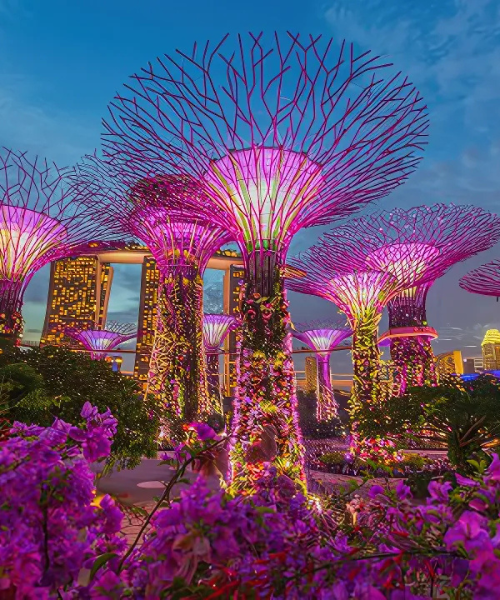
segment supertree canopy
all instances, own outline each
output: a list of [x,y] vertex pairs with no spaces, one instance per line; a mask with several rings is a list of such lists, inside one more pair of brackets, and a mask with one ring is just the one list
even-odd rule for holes
[[203,307],[203,275],[210,258],[220,246],[230,241],[231,236],[219,226],[212,226],[195,219],[180,207],[185,197],[196,198],[201,193],[198,185],[188,176],[151,177],[131,182],[112,169],[110,165],[96,157],[88,156],[77,168],[74,184],[78,191],[110,227],[131,233],[146,244],[155,258],[160,274],[156,329],[148,378],[148,392],[155,394],[167,417],[193,421],[220,409],[220,400],[209,397],[206,375],[206,364],[202,339]]
[[92,218],[88,210],[68,188],[67,183],[68,170],[61,170],[36,157],[31,158],[25,153],[18,153],[5,149],[0,150],[0,335],[16,339],[22,332],[23,322],[21,313],[25,289],[35,273],[48,263],[89,249],[88,243],[94,238],[106,238],[106,233],[98,221]]
[[498,299],[500,296],[500,260],[496,259],[471,271],[460,279],[459,286],[468,292],[482,295],[493,296]]
[[[427,126],[426,109],[418,92],[405,77],[392,71],[391,65],[367,53],[356,55],[352,46],[342,43],[338,52],[332,40],[288,34],[283,38],[249,34],[223,38],[219,43],[193,47],[192,52],[161,58],[133,77],[132,82],[112,103],[103,143],[109,158],[130,173],[188,173],[198,181],[209,201],[190,203],[190,210],[211,223],[228,229],[239,245],[245,262],[245,287],[241,305],[242,324],[240,364],[232,451],[233,487],[248,490],[269,461],[297,482],[304,482],[301,437],[297,419],[293,366],[285,339],[288,316],[281,271],[292,236],[303,227],[325,224],[349,214],[370,201],[381,198],[403,182],[418,164]],[[275,442],[271,452],[262,452],[263,436],[270,434]]]
[[[363,221],[364,244],[371,249],[367,251],[367,263],[371,266],[391,273],[403,282],[416,281],[424,276],[423,283],[405,289],[388,303],[389,329],[380,339],[378,343],[390,343],[392,360],[396,367],[395,393],[404,393],[408,386],[436,384],[435,362],[430,341],[437,336],[436,331],[428,325],[426,313],[426,299],[428,291],[436,279],[440,277],[453,265],[489,248],[500,239],[500,218],[478,207],[437,204],[432,206],[420,206],[408,210],[398,209],[379,214],[375,217]],[[406,263],[399,264],[398,255],[405,251],[409,257]]]
[[203,323],[203,337],[204,345],[207,361],[208,385],[211,396],[221,398],[219,372],[219,352],[221,346],[229,332],[238,326],[238,320],[235,316],[227,314],[211,314],[205,313]]
[[318,322],[305,325],[296,325],[296,329],[293,332],[294,337],[303,342],[315,351],[317,364],[317,403],[316,416],[319,421],[330,420],[338,416],[338,404],[335,399],[331,383],[330,370],[330,356],[335,348],[343,341],[352,334],[352,330],[342,322],[336,323],[324,323]]
[[106,352],[114,349],[121,344],[137,336],[137,325],[133,323],[119,323],[115,321],[106,322],[106,327],[102,329],[95,327],[96,328],[81,329],[74,327],[65,328],[64,334],[80,342],[90,353],[91,358],[95,360],[104,360],[106,356]]
[[[291,263],[305,270],[309,269],[306,277],[288,282],[291,289],[321,296],[334,302],[346,313],[353,329],[354,400],[375,402],[379,393],[378,378],[379,354],[377,344],[377,329],[383,307],[393,302],[389,326],[405,328],[402,333],[408,333],[407,328],[413,326],[424,338],[430,335],[425,318],[425,296],[430,285],[453,264],[493,244],[500,237],[499,218],[479,208],[437,205],[430,207],[419,207],[408,210],[397,209],[379,213],[355,220],[324,235],[319,244]],[[423,350],[416,356],[400,356],[401,371],[406,377],[409,370],[418,374],[424,367],[414,366],[408,369],[408,364],[422,360]],[[431,363],[432,359],[424,358],[426,366]]]

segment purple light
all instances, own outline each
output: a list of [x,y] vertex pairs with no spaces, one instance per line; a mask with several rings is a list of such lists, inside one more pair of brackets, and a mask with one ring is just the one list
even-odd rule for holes
[[24,208],[6,205],[0,205],[0,254],[2,258],[0,265],[0,279],[5,280],[18,281],[27,278],[37,269],[51,261],[55,250],[68,238],[66,228],[58,221],[45,214]]
[[115,322],[108,322],[106,329],[88,329],[66,328],[65,334],[80,342],[90,353],[91,358],[95,360],[102,360],[106,357],[106,353],[114,349],[121,344],[137,336],[137,328],[135,324],[122,324]]
[[324,355],[328,356],[328,352],[331,351],[352,334],[352,330],[348,327],[341,329],[313,329],[302,331],[294,331],[293,334],[295,338],[307,344],[312,349],[319,352],[324,356]]
[[332,352],[341,342],[352,334],[352,330],[344,326],[336,326],[333,328],[309,329],[293,332],[294,337],[305,343],[316,352],[317,370],[317,405],[316,416],[319,421],[325,420],[329,420],[338,416],[338,404],[335,399],[331,383],[329,359]]
[[234,235],[242,239],[246,250],[263,249],[276,251],[288,247],[293,230],[301,228],[300,215],[302,205],[310,203],[325,185],[321,166],[310,161],[305,154],[289,151],[279,148],[254,147],[246,150],[233,151],[223,158],[212,162],[206,176],[210,191],[211,199],[224,214],[229,214],[234,231]]
[[483,265],[478,268],[471,271],[460,279],[460,287],[468,292],[488,296],[500,297],[500,260],[497,259]]
[[238,325],[238,321],[236,317],[226,314],[211,314],[205,313],[203,323],[203,336],[205,348],[208,352],[213,352],[217,353],[224,340],[228,333]]
[[68,256],[76,255],[88,249],[88,243],[97,238],[103,239],[108,237],[108,233],[81,202],[74,190],[67,185],[70,170],[62,170],[36,158],[30,159],[26,153],[15,153],[5,149],[0,151],[0,335],[18,337],[23,327],[21,312],[24,291],[35,272],[52,261]]
[[192,52],[159,59],[140,72],[112,102],[103,143],[108,159],[120,168],[122,178],[155,177],[160,173],[193,178],[203,188],[201,198],[186,197],[178,204],[201,220],[229,231],[240,247],[245,265],[245,286],[242,292],[241,354],[232,453],[233,476],[237,486],[249,490],[261,471],[249,468],[250,447],[266,426],[275,431],[278,455],[271,460],[296,481],[305,482],[294,386],[293,365],[286,342],[288,315],[282,272],[291,238],[302,228],[330,223],[385,195],[402,183],[418,164],[427,126],[426,109],[418,92],[405,77],[389,72],[387,61],[363,53],[356,57],[352,47],[342,43],[338,53],[332,41],[310,36],[303,40],[293,35],[267,37],[265,35],[227,36],[217,44],[194,45]]

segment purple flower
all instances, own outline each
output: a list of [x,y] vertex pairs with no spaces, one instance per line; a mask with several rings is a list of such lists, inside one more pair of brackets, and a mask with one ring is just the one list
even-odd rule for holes
[[211,427],[204,423],[191,423],[189,426],[190,429],[195,431],[199,440],[202,441],[206,441],[216,439],[217,435]]

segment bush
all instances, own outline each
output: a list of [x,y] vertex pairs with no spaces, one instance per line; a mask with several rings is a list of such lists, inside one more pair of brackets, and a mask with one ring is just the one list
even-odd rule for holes
[[112,370],[105,361],[92,360],[89,356],[58,347],[43,347],[23,351],[14,347],[5,351],[0,357],[0,379],[4,400],[9,408],[5,416],[11,421],[16,420],[24,423],[49,426],[56,417],[68,422],[78,423],[83,405],[88,401],[103,412],[109,408],[119,423],[112,447],[110,465],[115,464],[120,468],[131,468],[139,464],[142,457],[156,457],[159,420],[156,411],[156,405],[152,398],[145,398],[134,380]]
[[[108,496],[94,507],[92,477],[88,463],[106,455],[115,423],[109,413],[101,414],[87,403],[82,411],[83,427],[57,422],[50,428],[15,426],[3,445],[0,466],[1,509],[0,514],[0,556],[2,593],[21,598],[159,598],[184,599],[235,598],[312,600],[320,598],[396,600],[406,598],[495,598],[500,570],[498,523],[500,507],[500,459],[495,455],[490,465],[475,463],[476,474],[468,478],[456,475],[456,490],[448,482],[432,481],[427,504],[415,507],[409,489],[402,481],[392,492],[376,484],[364,500],[356,496],[347,503],[348,520],[300,494],[291,480],[270,469],[257,484],[257,492],[251,496],[233,496],[222,490],[210,490],[203,476],[180,494],[179,502],[172,502],[167,490],[147,519],[148,534],[140,547],[137,539],[130,548],[118,535],[123,515]],[[176,448],[174,483],[180,480],[188,467],[216,455],[217,437],[206,425],[192,426],[199,436],[191,446]]]

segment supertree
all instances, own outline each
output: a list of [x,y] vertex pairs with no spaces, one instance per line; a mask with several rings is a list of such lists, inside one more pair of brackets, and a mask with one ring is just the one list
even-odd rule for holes
[[95,238],[107,238],[107,232],[67,185],[68,169],[61,169],[35,156],[31,158],[26,154],[0,148],[0,335],[15,340],[21,335],[23,326],[22,309],[24,292],[34,274],[46,264],[68,256],[74,256],[89,250],[89,242]]
[[[234,489],[250,490],[267,462],[299,483],[304,481],[301,438],[297,417],[293,365],[286,340],[289,319],[281,274],[291,239],[301,228],[324,224],[348,215],[370,201],[384,197],[407,178],[419,162],[427,125],[426,108],[411,82],[391,70],[390,65],[366,52],[356,56],[353,47],[342,43],[338,54],[331,39],[323,42],[321,36],[302,39],[289,33],[285,38],[256,35],[224,37],[218,44],[194,45],[191,53],[178,52],[179,60],[169,55],[143,69],[112,103],[103,143],[108,157],[130,173],[187,172],[199,181],[210,201],[190,203],[190,209],[208,222],[228,228],[239,245],[245,264],[245,286],[241,306],[242,323],[240,360],[231,456]],[[263,437],[271,438],[270,452],[262,452]]]
[[352,334],[352,330],[342,322],[332,323],[313,322],[306,325],[297,324],[293,334],[295,338],[303,342],[315,351],[317,366],[317,403],[316,416],[319,421],[330,420],[338,416],[338,404],[335,399],[331,383],[330,372],[330,357],[333,351],[338,345]]
[[[500,221],[497,216],[477,207],[438,204],[431,206],[419,206],[406,211],[398,209],[382,214],[368,224],[364,231],[371,244],[372,252],[369,258],[371,265],[390,272],[397,276],[397,254],[404,244],[414,257],[405,267],[404,276],[409,282],[426,273],[425,283],[407,288],[388,303],[389,329],[378,341],[382,344],[390,344],[391,356],[396,369],[395,393],[403,394],[408,386],[435,385],[437,381],[433,351],[430,342],[438,333],[428,325],[426,310],[426,300],[428,292],[435,280],[445,274],[453,265],[489,248],[500,239]],[[415,259],[420,254],[422,261]]]
[[81,343],[90,353],[91,358],[95,360],[104,360],[106,356],[106,352],[114,349],[121,344],[137,336],[137,325],[133,323],[121,323],[114,321],[106,322],[105,328],[95,328],[80,329],[76,327],[69,327],[64,329],[65,335]]
[[459,284],[461,288],[471,293],[497,297],[497,302],[500,295],[500,260],[496,259],[477,268],[471,271],[461,278]]
[[221,398],[219,373],[219,352],[221,346],[229,332],[238,326],[238,320],[235,316],[227,314],[213,314],[205,313],[203,323],[203,337],[207,363],[207,373],[209,392],[215,398]]
[[87,156],[77,167],[73,183],[79,194],[112,230],[125,231],[139,239],[147,245],[156,261],[160,276],[156,328],[148,377],[148,392],[155,394],[167,417],[191,421],[208,415],[214,411],[220,411],[220,400],[209,397],[206,376],[206,364],[202,339],[203,307],[203,275],[209,260],[220,246],[230,241],[232,237],[221,227],[208,225],[194,218],[180,207],[186,197],[199,198],[202,193],[197,183],[190,177],[183,175],[169,175],[126,180],[107,163],[96,156]]
[[[326,234],[320,242],[292,264],[309,271],[305,278],[289,281],[290,289],[322,296],[336,303],[347,315],[353,330],[354,398],[360,401],[376,401],[379,394],[377,330],[383,307],[393,303],[390,312],[390,336],[394,337],[418,334],[426,340],[432,334],[425,317],[425,299],[429,287],[455,263],[489,247],[500,238],[500,218],[477,207],[442,205],[423,206],[405,210],[384,211],[355,220]],[[432,363],[432,350],[417,339],[419,350],[415,355],[402,353],[398,344],[393,359],[399,367],[399,387],[405,385],[410,373],[412,385],[421,381],[418,374]]]

